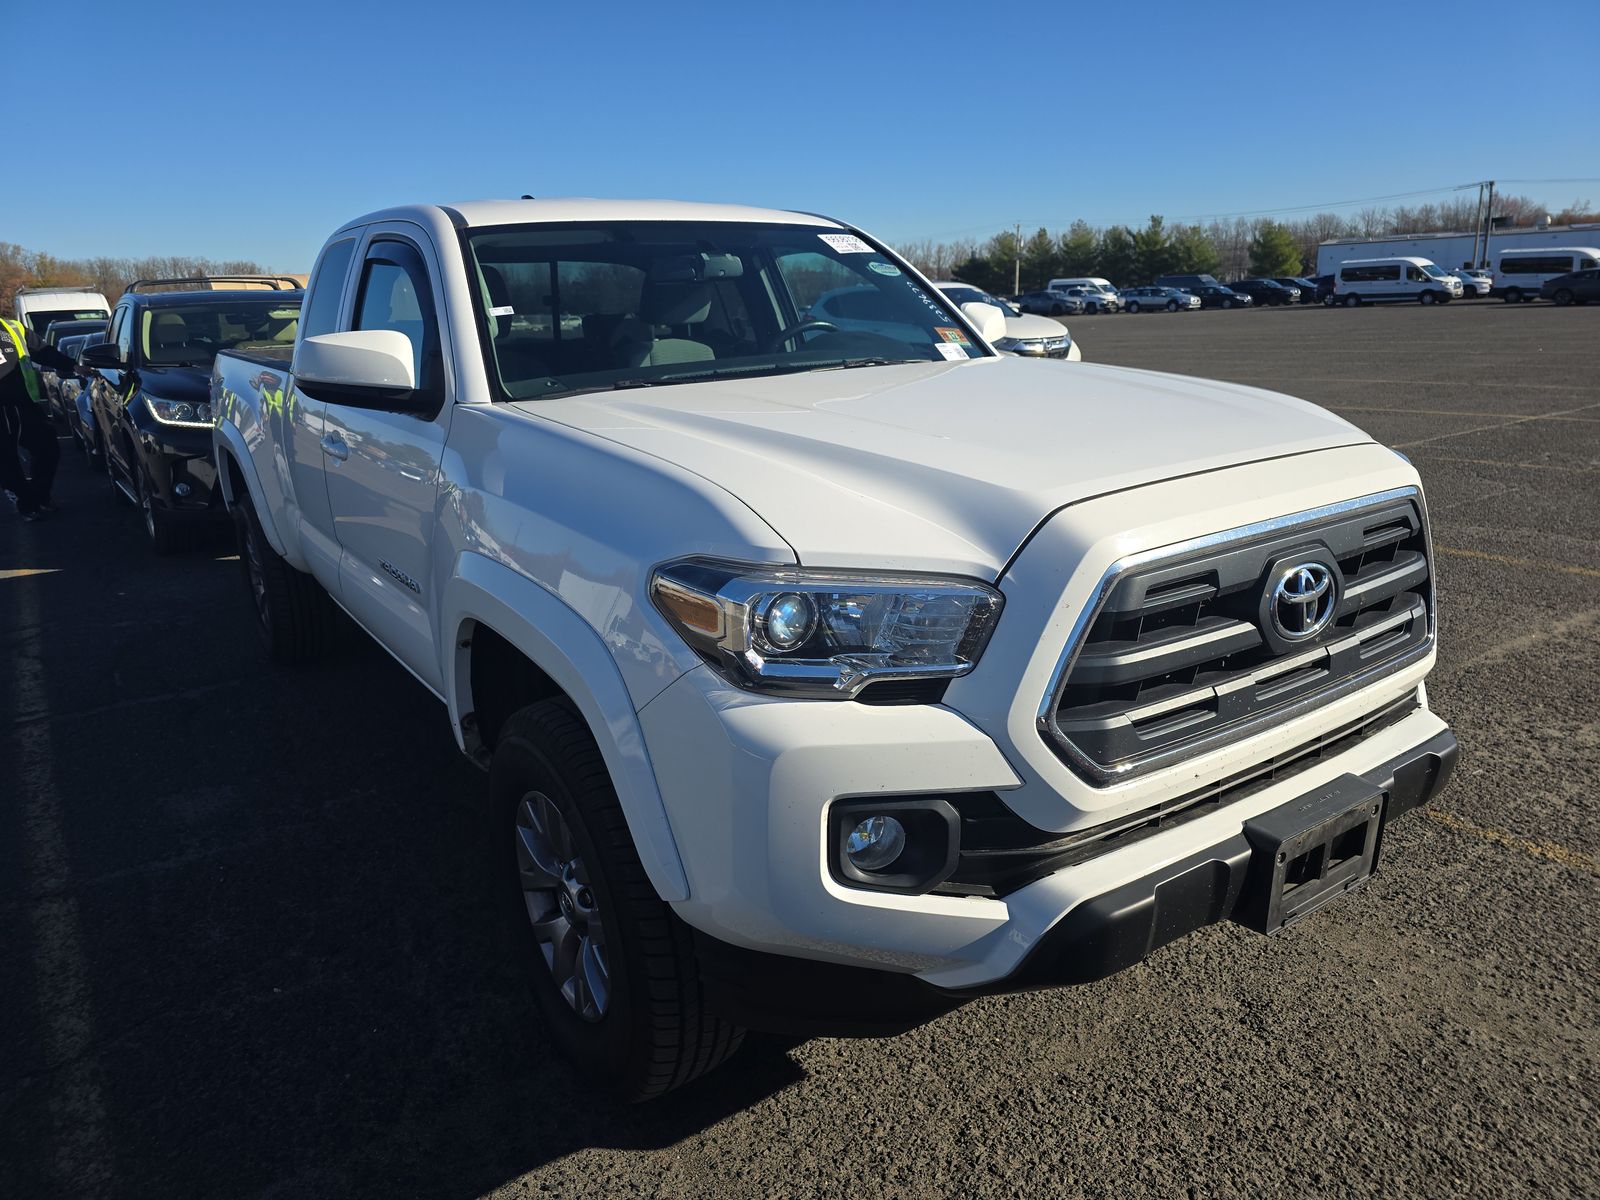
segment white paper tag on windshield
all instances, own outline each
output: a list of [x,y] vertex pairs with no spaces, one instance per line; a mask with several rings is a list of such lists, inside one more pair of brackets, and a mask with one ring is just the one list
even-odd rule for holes
[[490,309],[490,315],[494,317],[508,316],[514,315],[515,311],[514,306],[508,305],[495,307]]
[[838,253],[875,253],[874,249],[860,238],[851,234],[829,234],[825,233],[818,237]]
[[935,343],[935,349],[947,360],[963,360],[967,358],[967,353],[963,346],[947,342]]

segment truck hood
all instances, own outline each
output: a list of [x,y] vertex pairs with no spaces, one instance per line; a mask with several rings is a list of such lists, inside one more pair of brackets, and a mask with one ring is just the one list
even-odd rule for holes
[[1007,358],[899,365],[600,393],[519,403],[522,411],[649,453],[709,480],[744,502],[792,546],[802,564],[938,570],[994,578],[1025,538],[1050,513],[1077,500],[1171,478],[1274,457],[1367,442],[1370,437],[1324,410],[1293,398],[1242,386],[1130,369]]

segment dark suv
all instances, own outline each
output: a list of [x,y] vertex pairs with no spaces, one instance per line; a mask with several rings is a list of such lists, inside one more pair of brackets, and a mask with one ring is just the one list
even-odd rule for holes
[[1600,301],[1600,268],[1589,268],[1554,277],[1543,282],[1540,291],[1541,297],[1552,300],[1558,305],[1586,304],[1592,301]]
[[1262,278],[1250,278],[1232,282],[1228,286],[1235,292],[1249,295],[1257,307],[1278,306],[1294,304],[1300,300],[1301,292],[1298,287],[1286,287],[1275,280]]
[[1220,308],[1227,309],[1249,307],[1254,303],[1249,295],[1234,291],[1230,286],[1214,285],[1192,285],[1181,289],[1200,298],[1203,308]]
[[[136,283],[118,299],[105,343],[84,349],[78,362],[86,371],[93,440],[114,491],[141,507],[146,533],[159,553],[185,548],[206,524],[228,520],[216,482],[212,448],[212,413],[208,391],[213,360],[218,350],[293,345],[303,294],[302,290],[204,290],[140,292]],[[210,281],[194,280],[189,286],[206,287]]]

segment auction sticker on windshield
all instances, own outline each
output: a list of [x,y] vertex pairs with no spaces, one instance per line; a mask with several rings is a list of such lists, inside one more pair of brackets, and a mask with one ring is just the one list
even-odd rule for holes
[[969,356],[964,346],[948,342],[935,343],[935,348],[945,360],[963,360]]
[[901,275],[900,269],[892,264],[883,262],[873,261],[868,264],[869,269],[881,275],[888,277],[893,277]]
[[964,346],[970,345],[970,341],[961,329],[948,327],[936,327],[935,331],[944,342]]
[[832,234],[824,233],[817,236],[838,253],[877,253],[874,249],[859,237],[849,234]]

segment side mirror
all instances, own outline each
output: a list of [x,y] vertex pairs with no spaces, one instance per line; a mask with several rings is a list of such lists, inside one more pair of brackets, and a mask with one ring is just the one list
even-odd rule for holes
[[996,306],[984,303],[968,302],[960,306],[962,314],[971,321],[985,340],[992,343],[1006,336],[1006,320],[1004,312]]
[[79,354],[78,363],[86,368],[121,369],[124,365],[119,346],[115,343],[101,343],[86,348]]
[[412,411],[432,404],[421,404],[416,385],[412,342],[405,334],[392,330],[365,330],[319,335],[303,339],[296,352],[293,364],[296,385],[310,398],[361,407]]

